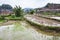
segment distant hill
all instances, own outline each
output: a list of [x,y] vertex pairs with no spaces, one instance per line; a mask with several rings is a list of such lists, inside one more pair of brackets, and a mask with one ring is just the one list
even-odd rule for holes
[[2,10],[3,8],[3,10],[7,9],[8,10],[12,10],[12,6],[8,4],[3,4],[0,6],[0,10]]
[[34,9],[32,8],[25,8],[23,9],[25,13],[28,13],[32,10]]

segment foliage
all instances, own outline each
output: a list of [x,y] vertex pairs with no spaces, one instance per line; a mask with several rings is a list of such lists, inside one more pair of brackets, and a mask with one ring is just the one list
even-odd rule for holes
[[23,12],[20,6],[18,8],[17,5],[14,9],[14,12],[16,17],[20,17],[23,16]]
[[34,12],[34,10],[32,10],[31,9],[30,14],[33,14]]
[[12,18],[15,18],[15,15],[11,15]]
[[4,16],[0,16],[0,23],[2,23],[6,21],[4,19],[6,18]]
[[5,18],[5,16],[1,16],[0,19],[4,20]]

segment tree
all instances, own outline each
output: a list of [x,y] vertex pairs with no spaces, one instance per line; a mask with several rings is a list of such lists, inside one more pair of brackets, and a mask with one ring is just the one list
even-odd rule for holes
[[18,17],[23,16],[22,10],[20,6],[18,8],[17,5],[14,9],[15,16]]
[[5,18],[5,16],[1,16],[1,19],[4,20]]
[[30,14],[33,14],[34,12],[34,10],[32,10],[31,9]]

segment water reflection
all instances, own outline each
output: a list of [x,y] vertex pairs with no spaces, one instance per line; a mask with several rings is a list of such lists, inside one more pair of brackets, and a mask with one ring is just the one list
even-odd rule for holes
[[28,28],[28,29],[24,27],[22,28],[25,28],[24,31],[19,30],[17,31],[12,30],[14,29],[14,25],[9,25],[7,26],[1,26],[0,29],[0,40],[60,40],[60,37],[58,36],[51,35],[53,36],[51,36],[40,33],[39,33],[35,30],[32,28]]

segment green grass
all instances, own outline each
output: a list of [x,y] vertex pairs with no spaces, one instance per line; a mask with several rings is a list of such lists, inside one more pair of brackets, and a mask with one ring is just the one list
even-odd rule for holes
[[2,40],[1,37],[0,40]]
[[0,24],[1,23],[5,22],[5,20],[0,20]]
[[22,17],[11,16],[7,16],[9,17],[5,17],[5,19],[12,20],[22,20],[25,19],[21,16]]
[[21,19],[21,17],[14,17],[13,17],[10,16],[5,18],[9,19]]

